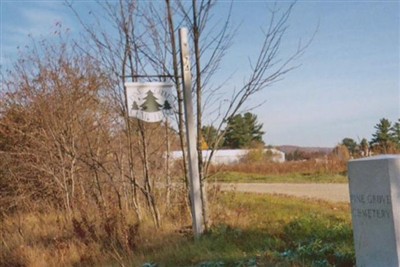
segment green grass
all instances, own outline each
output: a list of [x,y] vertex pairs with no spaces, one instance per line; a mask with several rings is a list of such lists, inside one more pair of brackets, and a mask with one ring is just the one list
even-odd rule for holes
[[308,201],[295,198],[264,195],[254,195],[242,193],[236,194],[230,192],[221,194],[213,203],[212,217],[214,224],[209,232],[194,243],[192,236],[172,234],[161,237],[158,244],[150,242],[148,246],[140,248],[135,257],[129,264],[135,266],[280,266],[353,266],[355,262],[351,229],[349,204],[339,204],[320,201]]
[[210,177],[210,181],[227,182],[232,182],[255,183],[255,182],[262,183],[347,183],[348,181],[347,176],[342,175],[338,174],[323,174],[297,173],[293,174],[273,175],[267,175],[250,173],[230,172],[220,172]]

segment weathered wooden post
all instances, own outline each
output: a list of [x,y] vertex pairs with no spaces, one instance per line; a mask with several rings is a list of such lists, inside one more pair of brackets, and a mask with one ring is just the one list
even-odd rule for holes
[[400,266],[400,155],[386,155],[349,161],[349,183],[354,242],[356,255],[356,265],[359,267],[396,267]]
[[200,236],[203,232],[203,226],[201,193],[201,189],[199,176],[197,152],[196,151],[196,131],[194,121],[192,98],[192,83],[190,63],[189,45],[188,38],[188,30],[184,28],[179,29],[181,56],[181,66],[183,86],[186,129],[187,145],[188,149],[189,167],[190,181],[189,181],[191,201],[192,210],[193,230],[196,238]]

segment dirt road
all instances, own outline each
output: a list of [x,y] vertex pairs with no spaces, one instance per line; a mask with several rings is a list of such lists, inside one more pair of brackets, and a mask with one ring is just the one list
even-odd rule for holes
[[302,184],[280,183],[275,183],[271,184],[267,183],[219,183],[222,191],[254,192],[255,193],[281,194],[299,197],[318,199],[336,202],[349,202],[349,189],[347,184]]

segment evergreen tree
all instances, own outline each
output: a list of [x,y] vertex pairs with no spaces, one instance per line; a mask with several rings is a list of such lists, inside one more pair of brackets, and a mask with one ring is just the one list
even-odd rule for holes
[[158,112],[162,106],[157,102],[157,98],[154,95],[151,90],[149,90],[145,99],[145,101],[141,106],[142,110],[148,112]]
[[384,118],[382,118],[378,124],[374,127],[376,130],[370,143],[373,148],[376,152],[385,154],[390,153],[393,148],[394,144],[394,141],[393,136],[391,132],[392,126],[391,128],[391,123],[388,119]]
[[391,129],[391,133],[393,140],[394,143],[396,144],[397,150],[400,150],[400,117],[397,122],[393,125]]
[[348,150],[351,156],[355,156],[357,153],[359,149],[359,148],[356,142],[351,138],[344,138],[341,144],[347,147]]
[[240,148],[248,148],[256,143],[261,144],[265,144],[262,140],[262,135],[265,133],[261,130],[263,125],[257,122],[257,116],[248,112],[243,115],[239,114],[228,120],[225,137],[224,144],[225,147],[237,149]]

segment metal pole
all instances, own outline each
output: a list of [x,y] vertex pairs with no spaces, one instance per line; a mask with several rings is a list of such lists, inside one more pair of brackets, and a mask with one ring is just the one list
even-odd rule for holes
[[193,230],[196,238],[200,236],[203,232],[202,204],[201,199],[201,192],[196,145],[196,131],[194,121],[192,98],[192,92],[191,88],[192,83],[188,37],[188,32],[187,28],[181,28],[179,31],[179,35],[181,54],[180,52],[181,60],[181,66],[183,82],[184,108],[185,113],[186,131],[189,161],[190,187],[191,202],[192,212]]

